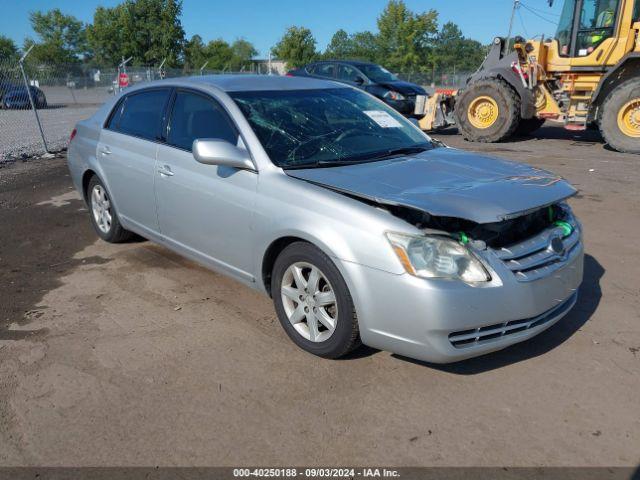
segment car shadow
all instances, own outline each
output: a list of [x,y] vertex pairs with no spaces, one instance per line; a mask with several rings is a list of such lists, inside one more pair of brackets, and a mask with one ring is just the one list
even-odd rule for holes
[[526,341],[513,345],[503,350],[478,357],[450,364],[435,364],[416,360],[394,354],[391,355],[397,359],[411,363],[427,366],[442,371],[462,375],[473,375],[504,367],[508,365],[520,362],[545,354],[565,342],[589,320],[596,310],[602,298],[600,280],[604,274],[605,270],[599,262],[591,255],[585,255],[584,266],[584,279],[579,291],[577,303],[569,313],[556,324],[540,334]]

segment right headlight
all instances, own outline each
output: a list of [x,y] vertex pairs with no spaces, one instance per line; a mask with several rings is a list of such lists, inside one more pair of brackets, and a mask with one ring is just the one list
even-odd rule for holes
[[398,92],[390,90],[386,92],[383,96],[384,96],[384,98],[396,101],[401,101],[405,100],[405,96]]
[[436,278],[457,279],[469,283],[487,282],[492,278],[482,264],[466,247],[455,240],[446,237],[434,236],[417,236],[388,232],[386,235],[394,251],[407,272],[412,275],[424,278]]

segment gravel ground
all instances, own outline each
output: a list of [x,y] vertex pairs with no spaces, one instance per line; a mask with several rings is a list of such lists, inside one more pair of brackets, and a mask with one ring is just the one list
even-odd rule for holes
[[[40,133],[32,110],[8,110],[0,109],[0,163],[11,161],[15,159],[41,155],[45,153]],[[38,111],[49,150],[55,152],[66,149],[70,133],[78,121],[89,117],[96,111],[99,105],[60,106],[52,106]]]
[[364,348],[345,360],[329,362],[298,350],[282,331],[269,299],[223,276],[204,269],[148,241],[115,246],[99,241],[91,229],[86,207],[72,189],[63,159],[20,162],[0,169],[0,443],[0,465],[243,465],[278,466],[296,465],[531,466],[637,466],[640,459],[640,283],[640,245],[640,157],[607,151],[595,133],[578,136],[547,126],[534,137],[496,145],[468,144],[452,131],[437,136],[450,145],[524,161],[562,174],[581,190],[571,203],[584,225],[586,240],[585,278],[577,305],[562,321],[534,339],[490,355],[447,366],[435,366]]

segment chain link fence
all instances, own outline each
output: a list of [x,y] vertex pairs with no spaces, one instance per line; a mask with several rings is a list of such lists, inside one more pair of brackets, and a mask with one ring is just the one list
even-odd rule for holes
[[403,72],[396,74],[399,78],[405,81],[417,84],[425,87],[429,92],[439,88],[446,89],[458,89],[463,87],[466,83],[466,81],[474,72],[457,71],[449,72],[443,72],[438,71],[434,72]]
[[209,70],[163,69],[156,67],[91,67],[80,65],[35,65],[15,59],[0,61],[0,163],[28,157],[39,156],[64,150],[67,146],[70,133],[77,122],[90,116],[108,99],[120,91],[119,80],[121,74],[126,74],[129,86],[160,79],[198,75],[267,73],[267,69],[249,65],[238,72]]
[[[90,117],[109,97],[118,93],[121,74],[126,74],[129,86],[160,79],[199,75],[224,74],[269,74],[266,64],[254,64],[248,65],[235,72],[230,71],[171,69],[152,67],[107,67],[57,64],[53,65],[32,64],[15,59],[0,61],[0,163],[17,159],[59,152],[66,148],[70,132],[78,121]],[[409,73],[397,74],[402,79],[425,86],[429,92],[435,87],[448,88],[457,88],[463,85],[469,73]]]

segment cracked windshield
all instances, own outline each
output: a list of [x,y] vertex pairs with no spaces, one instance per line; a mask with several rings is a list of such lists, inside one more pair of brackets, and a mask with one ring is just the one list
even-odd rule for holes
[[344,164],[380,160],[394,155],[416,153],[433,148],[429,138],[396,112],[361,92],[344,88],[317,90],[236,92],[231,95],[239,106],[270,157],[279,166],[285,168],[307,168],[317,166],[335,166]]

